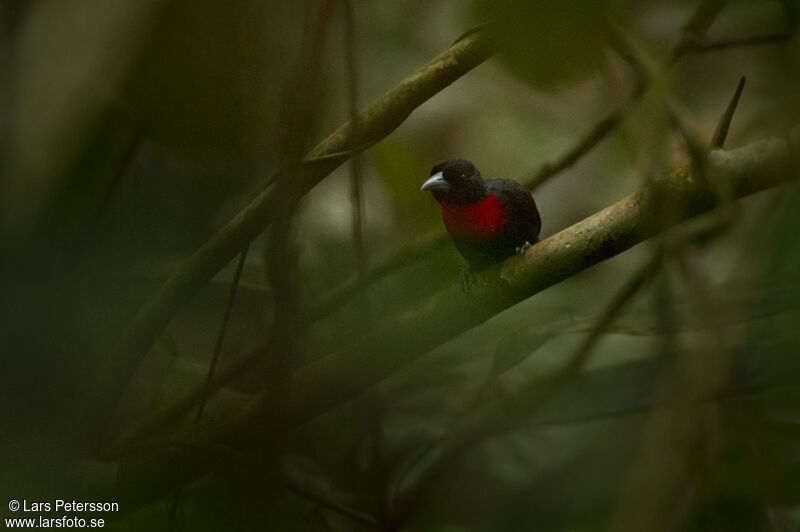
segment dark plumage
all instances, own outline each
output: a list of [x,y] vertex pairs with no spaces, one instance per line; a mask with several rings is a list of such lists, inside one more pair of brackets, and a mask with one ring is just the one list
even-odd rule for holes
[[457,249],[467,259],[472,270],[479,270],[513,255],[521,248],[537,243],[541,225],[539,213],[532,197],[519,183],[508,179],[483,179],[473,164],[463,159],[450,159],[437,164],[431,171],[431,176],[423,185],[421,190],[429,190],[440,205],[444,223]]

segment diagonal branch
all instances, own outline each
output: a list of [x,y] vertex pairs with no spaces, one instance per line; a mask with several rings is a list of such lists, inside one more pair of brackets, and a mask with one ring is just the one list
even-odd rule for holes
[[[292,376],[291,398],[279,397],[267,390],[226,420],[182,428],[174,437],[236,445],[261,433],[264,437],[290,429],[352,399],[414,361],[430,350],[474,327],[515,304],[592,266],[617,255],[650,237],[691,217],[712,209],[717,205],[710,181],[726,181],[737,198],[796,179],[799,148],[779,140],[769,138],[736,150],[711,152],[703,175],[690,167],[683,168],[537,244],[521,257],[512,257],[500,265],[476,275],[473,291],[465,295],[457,284],[425,301],[417,309],[389,317],[367,335],[324,358],[299,368]],[[141,461],[136,478],[127,479],[138,486],[126,486],[145,499],[161,496],[171,483],[182,482],[203,473],[203,461],[192,462],[190,458],[175,454]],[[120,482],[126,485],[126,479],[120,475]]]

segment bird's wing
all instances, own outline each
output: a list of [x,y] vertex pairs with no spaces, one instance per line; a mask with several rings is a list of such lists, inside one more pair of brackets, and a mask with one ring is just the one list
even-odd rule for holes
[[486,180],[489,192],[494,194],[505,203],[510,217],[507,224],[519,232],[519,236],[533,243],[537,241],[541,226],[541,219],[535,202],[531,194],[515,181],[508,179],[497,178]]

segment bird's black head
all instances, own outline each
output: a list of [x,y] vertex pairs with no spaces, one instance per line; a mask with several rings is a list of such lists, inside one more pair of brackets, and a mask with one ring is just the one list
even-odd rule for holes
[[429,190],[438,202],[462,205],[468,205],[483,200],[488,194],[486,185],[479,172],[472,163],[463,159],[449,159],[435,165],[431,171],[430,177],[421,187],[422,191]]

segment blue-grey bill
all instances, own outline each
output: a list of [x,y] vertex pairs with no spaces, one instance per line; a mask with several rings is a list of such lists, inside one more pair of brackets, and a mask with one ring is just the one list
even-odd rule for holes
[[437,172],[439,173],[433,175],[427,180],[423,184],[420,189],[420,191],[446,191],[450,189],[450,184],[445,180],[442,172]]

